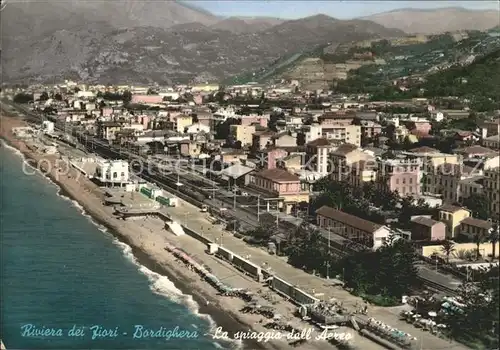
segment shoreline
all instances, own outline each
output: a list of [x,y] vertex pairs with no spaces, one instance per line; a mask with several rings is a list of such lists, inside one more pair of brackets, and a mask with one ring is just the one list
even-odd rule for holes
[[[97,224],[105,227],[108,233],[119,241],[131,247],[132,253],[139,264],[156,273],[166,277],[185,295],[190,295],[198,306],[198,313],[208,315],[217,326],[232,334],[240,331],[245,332],[254,330],[252,326],[239,317],[235,311],[224,308],[216,297],[215,293],[209,293],[193,284],[191,277],[186,274],[183,266],[176,267],[168,261],[159,261],[143,247],[139,246],[128,235],[115,225],[95,206],[80,195],[64,181],[60,180],[56,174],[39,169],[41,174],[58,187],[58,194],[78,203],[86,214]],[[25,160],[38,161],[42,154],[28,148],[23,140],[18,140],[2,128],[0,135],[1,140],[21,153]],[[249,340],[245,340],[241,342],[243,349],[277,349],[281,348],[270,342],[265,343]],[[3,115],[0,119],[4,121],[8,120],[20,124],[26,124],[24,120]]]

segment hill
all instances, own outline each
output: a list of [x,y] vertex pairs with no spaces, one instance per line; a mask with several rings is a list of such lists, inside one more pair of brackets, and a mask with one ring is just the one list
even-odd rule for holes
[[263,29],[259,31],[229,31],[216,26],[222,19],[194,8],[185,8],[181,2],[128,0],[124,1],[50,1],[42,3],[12,3],[3,10],[1,23],[3,36],[2,71],[4,81],[53,81],[59,77],[66,76],[89,81],[122,82],[187,82],[199,79],[220,79],[264,66],[282,57],[308,51],[327,42],[339,43],[385,37],[403,35],[401,31],[387,28],[367,20],[356,20],[344,21],[321,15],[285,22],[274,19],[244,18],[234,20],[233,24],[243,19],[249,26],[260,25]]
[[472,10],[456,7],[427,10],[421,9],[400,9],[373,15],[363,18],[390,28],[396,28],[408,33],[435,34],[465,30],[486,30],[498,26],[500,19],[498,10]]
[[426,90],[424,95],[433,97],[438,96],[455,96],[467,98],[473,101],[476,110],[482,110],[500,109],[500,48],[484,56],[477,59],[469,65],[465,66],[455,66],[443,71],[428,76],[425,83],[420,87]]
[[271,28],[284,22],[285,21],[280,19],[274,18],[268,18],[264,17],[262,18],[240,17],[229,17],[222,20],[212,25],[211,28],[217,30],[226,30],[230,32],[237,33],[252,33],[267,30]]

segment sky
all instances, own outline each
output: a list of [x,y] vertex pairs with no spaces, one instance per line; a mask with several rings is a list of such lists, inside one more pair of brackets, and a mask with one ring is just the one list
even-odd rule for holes
[[187,2],[220,16],[263,16],[290,19],[305,17],[321,13],[340,19],[346,19],[367,16],[372,14],[394,10],[400,8],[416,8],[429,9],[445,7],[461,7],[480,10],[487,9],[500,9],[499,0],[493,1],[489,0],[463,1],[368,1],[345,0],[343,1],[322,1],[300,0],[279,1],[269,0],[196,0],[188,0]]

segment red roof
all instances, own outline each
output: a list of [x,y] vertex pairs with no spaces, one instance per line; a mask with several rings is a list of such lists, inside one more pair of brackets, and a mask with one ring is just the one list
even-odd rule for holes
[[280,168],[276,168],[274,169],[270,169],[264,170],[255,174],[256,177],[259,177],[267,179],[276,182],[280,183],[281,182],[300,182],[300,178],[296,175],[292,174],[285,170]]

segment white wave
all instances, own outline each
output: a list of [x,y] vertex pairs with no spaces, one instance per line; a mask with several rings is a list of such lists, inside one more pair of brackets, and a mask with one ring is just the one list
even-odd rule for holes
[[19,156],[24,159],[25,159],[24,155],[19,150],[14,147],[11,146],[6,142],[2,139],[0,139],[0,141],[2,145],[2,147],[4,147],[8,149],[14,153],[15,154]]
[[[138,267],[140,272],[147,276],[150,283],[150,289],[156,294],[167,297],[170,300],[174,302],[185,306],[196,316],[207,321],[210,327],[210,332],[206,335],[210,335],[213,333],[217,326],[215,322],[210,315],[200,313],[198,304],[191,295],[187,295],[177,288],[174,283],[164,276],[152,271],[139,263],[133,254],[131,247],[115,238],[112,242],[122,249],[124,256]],[[242,349],[242,342],[239,340],[229,340],[232,349]],[[214,342],[218,348],[225,348],[215,342]],[[192,324],[193,328],[198,329],[198,326]]]
[[[210,315],[200,313],[198,304],[191,295],[183,294],[181,290],[176,287],[173,282],[166,277],[152,271],[139,263],[132,252],[132,248],[114,237],[113,243],[122,249],[123,254],[126,258],[137,266],[140,272],[147,276],[150,282],[150,289],[155,293],[159,295],[165,296],[170,300],[174,302],[185,306],[196,316],[207,321],[210,326],[210,330],[209,335],[213,333],[217,326],[215,322]],[[56,195],[61,198],[70,202],[73,206],[79,210],[81,214],[94,224],[101,232],[106,233],[108,232],[107,228],[93,220],[93,219],[77,201],[61,193],[61,187],[49,177],[42,172],[29,164],[26,160],[25,155],[17,149],[7,144],[4,140],[0,140],[4,146],[20,157],[26,164],[48,180],[48,182],[56,187]],[[228,340],[227,342],[231,344],[231,349],[243,349],[243,344],[241,340]],[[212,342],[216,348],[224,349],[224,347],[216,342]],[[196,329],[199,328],[195,325],[191,325]]]

